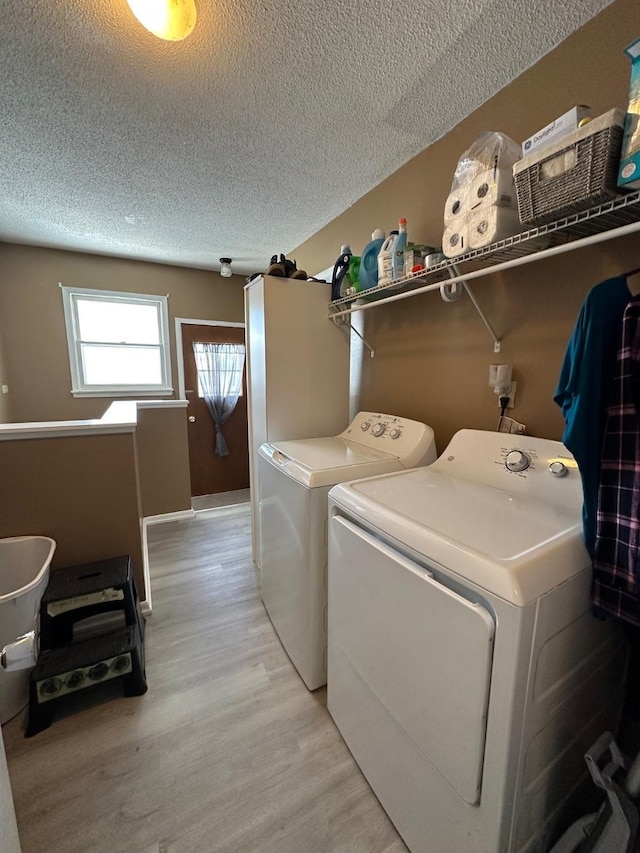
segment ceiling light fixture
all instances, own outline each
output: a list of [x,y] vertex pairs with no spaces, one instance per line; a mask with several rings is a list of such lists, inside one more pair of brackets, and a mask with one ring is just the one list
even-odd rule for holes
[[231,258],[224,257],[219,259],[221,265],[220,272],[221,276],[226,277],[230,277],[232,274],[231,266],[232,260]]
[[143,26],[158,38],[171,41],[178,41],[187,37],[194,29],[197,15],[196,11],[195,0],[126,0],[134,15]]

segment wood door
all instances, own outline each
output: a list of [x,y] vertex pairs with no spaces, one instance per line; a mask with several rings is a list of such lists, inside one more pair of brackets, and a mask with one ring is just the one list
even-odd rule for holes
[[243,375],[243,391],[235,409],[222,429],[229,451],[229,456],[220,457],[215,454],[215,426],[204,399],[199,397],[196,366],[192,346],[193,342],[228,343],[245,343],[244,328],[235,327],[182,324],[183,355],[186,397],[188,402],[187,417],[196,419],[188,422],[188,436],[191,483],[191,495],[196,496],[249,488],[248,428],[247,418],[246,366]]

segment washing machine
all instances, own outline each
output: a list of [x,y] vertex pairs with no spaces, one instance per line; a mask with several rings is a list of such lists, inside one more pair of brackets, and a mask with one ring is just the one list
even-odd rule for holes
[[462,429],[432,466],[335,485],[329,496],[328,635],[328,709],[358,765],[412,853],[543,853],[574,816],[584,814],[583,783],[588,775],[583,753],[605,729],[615,730],[619,716],[626,657],[625,644],[615,625],[591,615],[591,566],[582,538],[580,475],[573,459],[561,442]]
[[431,463],[437,458],[433,430],[426,424],[400,417],[372,412],[360,412],[343,433],[334,437],[286,441],[263,444],[259,450],[259,491],[261,594],[268,615],[289,657],[308,688],[314,690],[326,683],[327,629],[327,501],[329,488],[342,480],[401,470]]

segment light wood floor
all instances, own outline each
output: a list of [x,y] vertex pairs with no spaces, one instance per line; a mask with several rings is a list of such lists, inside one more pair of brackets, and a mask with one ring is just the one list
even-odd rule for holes
[[195,511],[233,505],[242,503],[246,503],[250,501],[250,490],[249,488],[208,495],[196,496],[192,497],[191,501],[192,507]]
[[355,764],[326,711],[324,690],[309,693],[285,655],[260,601],[250,545],[248,504],[198,513],[193,519],[148,528],[154,611],[147,623],[146,649],[149,690],[143,697],[124,698],[116,681],[76,695],[67,713],[59,712],[51,728],[24,740],[20,717],[3,728],[23,853],[406,853],[406,849]]

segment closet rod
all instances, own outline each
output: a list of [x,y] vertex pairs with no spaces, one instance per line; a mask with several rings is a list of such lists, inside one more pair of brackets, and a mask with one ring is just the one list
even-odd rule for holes
[[[493,266],[452,277],[445,283],[450,284],[480,278],[496,272],[500,272],[530,263],[537,260],[552,257],[592,245],[610,240],[640,231],[640,221],[629,224],[605,231],[517,258],[498,263]],[[385,297],[353,307],[330,313],[327,318],[335,318],[407,298],[434,290],[439,289],[443,282],[434,283]]]

